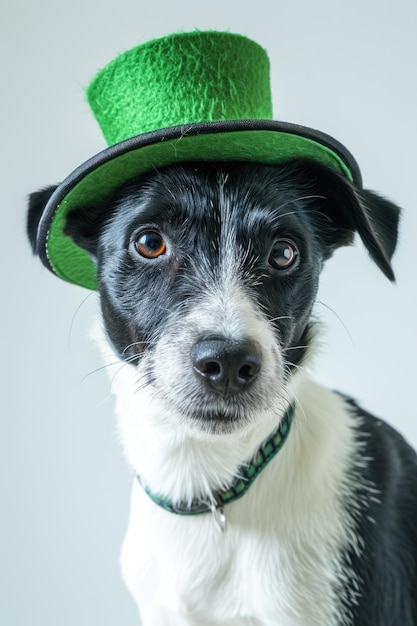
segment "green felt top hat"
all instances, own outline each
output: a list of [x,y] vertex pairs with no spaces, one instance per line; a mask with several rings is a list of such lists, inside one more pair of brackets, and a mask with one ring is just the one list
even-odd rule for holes
[[273,121],[268,56],[264,49],[246,37],[229,33],[196,31],[191,33],[181,33],[150,41],[118,56],[96,75],[87,90],[87,98],[109,146],[76,169],[60,184],[45,207],[37,232],[37,252],[46,266],[62,279],[92,289],[96,288],[96,268],[87,253],[72,242],[63,232],[66,214],[73,209],[103,199],[123,183],[144,172],[173,163],[197,160],[237,160],[277,164],[296,157],[309,158],[328,165],[357,184],[361,184],[360,171],[351,154],[337,141],[325,134],[297,125]]

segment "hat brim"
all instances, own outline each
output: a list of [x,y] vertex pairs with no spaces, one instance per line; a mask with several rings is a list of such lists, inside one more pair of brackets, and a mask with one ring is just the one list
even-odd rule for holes
[[81,206],[100,202],[125,182],[138,175],[170,164],[188,161],[240,161],[277,164],[296,158],[305,158],[320,162],[334,169],[360,187],[362,183],[359,167],[350,152],[340,143],[324,133],[298,125],[268,120],[239,120],[233,121],[209,122],[172,127],[136,136],[106,149],[87,161],[71,173],[56,189],[46,206],[39,224],[37,236],[37,251],[45,266],[62,279],[93,290],[97,288],[96,267],[89,255],[64,234],[65,219],[68,212]]

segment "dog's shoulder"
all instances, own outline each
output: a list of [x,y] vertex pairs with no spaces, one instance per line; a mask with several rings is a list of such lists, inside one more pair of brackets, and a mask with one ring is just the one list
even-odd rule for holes
[[359,446],[367,456],[369,477],[371,481],[377,484],[381,490],[388,490],[388,495],[398,498],[409,497],[417,503],[417,490],[409,489],[397,491],[401,485],[417,485],[417,453],[400,433],[384,420],[376,417],[362,408],[353,399],[347,399],[350,409],[356,418],[357,431],[356,435]]
[[[352,552],[347,556],[356,575],[360,579],[363,591],[355,609],[355,624],[388,626],[395,623],[411,626],[417,625],[417,599],[415,591],[417,587],[417,454],[400,433],[384,421],[363,410],[353,400],[347,400],[356,422],[357,464],[362,467],[361,476],[363,483],[356,486],[356,499],[360,504],[356,521],[358,534],[366,547],[359,555]],[[375,616],[379,616],[379,621],[375,622]]]

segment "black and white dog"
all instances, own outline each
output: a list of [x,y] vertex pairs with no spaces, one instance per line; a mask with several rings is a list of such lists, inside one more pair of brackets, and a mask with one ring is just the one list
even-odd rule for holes
[[[185,626],[412,626],[417,624],[417,456],[390,426],[359,408],[353,400],[310,381],[305,369],[313,352],[316,326],[311,317],[323,265],[337,247],[350,243],[357,231],[373,260],[390,280],[394,278],[390,262],[397,240],[398,207],[370,192],[359,190],[335,172],[312,162],[295,160],[279,166],[238,163],[183,163],[148,173],[123,185],[105,205],[80,207],[67,217],[66,234],[96,259],[103,321],[102,346],[114,383],[121,441],[134,474],[130,522],[122,552],[123,576],[137,603],[144,626],[180,625]],[[37,223],[52,189],[31,195],[28,232],[34,246]]]

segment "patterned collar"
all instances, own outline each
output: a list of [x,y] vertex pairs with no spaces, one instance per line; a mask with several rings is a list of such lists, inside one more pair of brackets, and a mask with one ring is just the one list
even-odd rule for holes
[[247,491],[262,471],[283,446],[289,434],[294,412],[294,404],[291,404],[287,410],[278,427],[260,447],[251,462],[240,467],[235,478],[229,488],[225,491],[217,491],[213,493],[212,501],[208,500],[196,499],[190,503],[174,503],[167,498],[152,492],[142,482],[138,475],[137,478],[147,495],[159,506],[168,512],[183,515],[195,515],[212,512],[217,524],[223,532],[226,528],[226,521],[224,511],[224,506],[242,497]]

